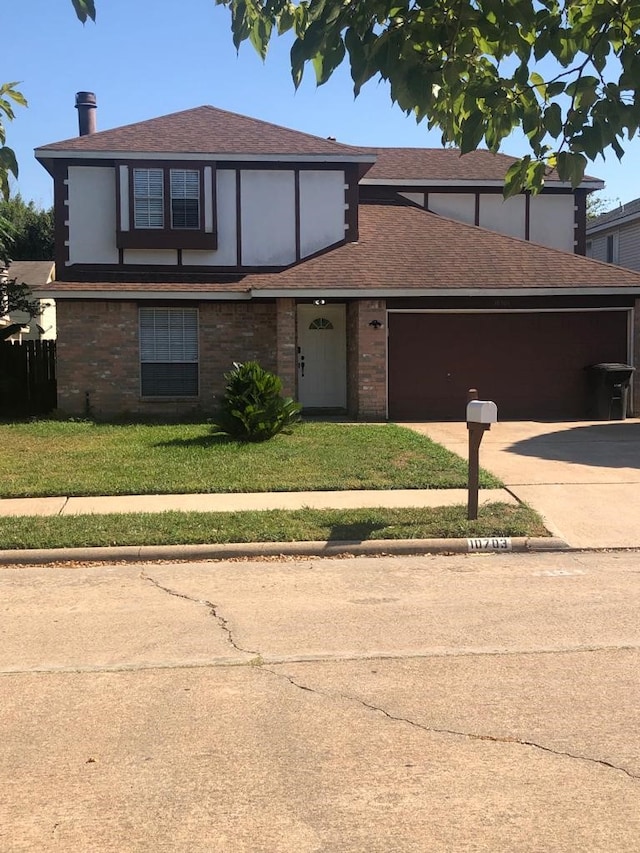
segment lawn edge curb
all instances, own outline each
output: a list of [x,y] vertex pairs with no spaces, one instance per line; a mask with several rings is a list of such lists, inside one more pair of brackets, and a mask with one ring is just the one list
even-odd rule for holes
[[[448,539],[341,541],[280,542],[180,545],[113,546],[58,549],[21,549],[0,551],[0,566],[73,562],[147,562],[173,560],[220,560],[245,558],[258,560],[263,557],[333,557],[345,555],[360,556],[379,556],[477,553],[467,538]],[[509,547],[488,547],[481,549],[485,553],[565,551],[573,549],[565,541],[557,537],[517,537],[508,540]]]

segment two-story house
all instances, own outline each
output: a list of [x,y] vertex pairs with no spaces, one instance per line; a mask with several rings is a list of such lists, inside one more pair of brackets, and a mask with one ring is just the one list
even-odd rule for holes
[[205,106],[111,130],[95,132],[95,96],[79,92],[80,136],[38,148],[35,155],[53,177],[56,226],[56,279],[44,292],[57,303],[59,407],[73,413],[89,410],[104,417],[124,412],[168,416],[196,409],[211,412],[232,362],[253,359],[281,375],[286,390],[309,410],[344,411],[359,419],[462,418],[469,386],[498,402],[502,418],[584,417],[587,413],[586,366],[603,361],[633,361],[640,274],[585,259],[585,198],[602,183],[589,178],[575,191],[552,175],[540,195],[524,194],[503,202],[503,176],[512,158],[480,151],[462,157],[454,150],[357,148]]

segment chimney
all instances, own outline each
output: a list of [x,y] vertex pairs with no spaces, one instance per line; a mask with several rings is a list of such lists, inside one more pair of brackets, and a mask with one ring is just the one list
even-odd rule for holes
[[96,132],[96,97],[94,93],[81,91],[77,93],[75,106],[78,111],[79,131],[79,136],[84,136],[92,134]]

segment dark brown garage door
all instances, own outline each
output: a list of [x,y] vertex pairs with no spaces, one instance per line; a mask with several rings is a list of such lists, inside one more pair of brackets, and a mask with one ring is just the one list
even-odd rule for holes
[[526,419],[585,418],[588,413],[588,399],[585,367],[596,362],[627,362],[627,311],[598,312],[471,314],[389,313],[389,416],[394,419],[464,419],[467,389],[477,387],[481,399],[492,399],[498,404],[499,419]]

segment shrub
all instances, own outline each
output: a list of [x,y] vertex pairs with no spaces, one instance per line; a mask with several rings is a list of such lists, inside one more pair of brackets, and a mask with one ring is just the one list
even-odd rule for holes
[[282,382],[276,375],[265,370],[256,362],[250,361],[243,363],[234,363],[233,369],[225,375],[226,385],[224,395],[214,423],[218,430],[238,440],[258,442],[267,440],[299,421],[301,406],[291,399],[282,397]]

